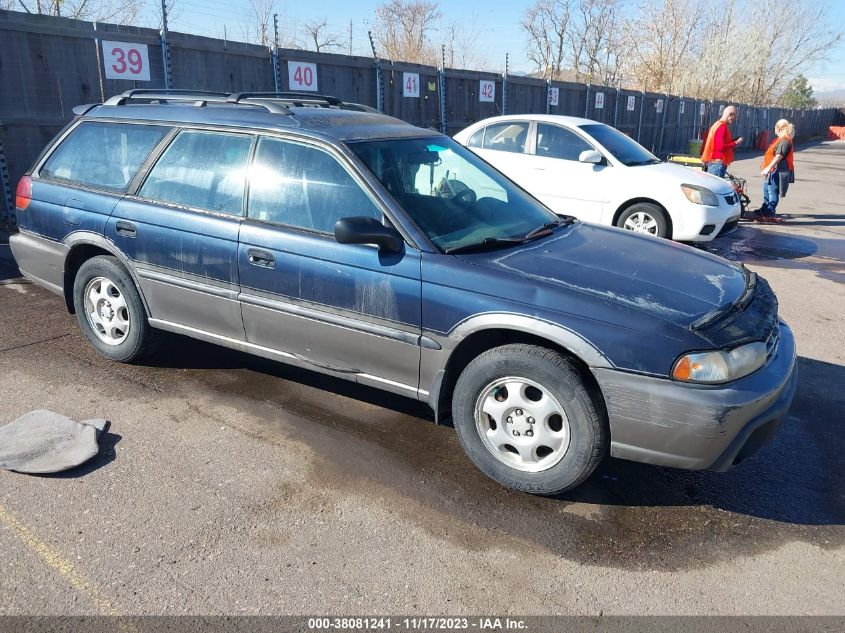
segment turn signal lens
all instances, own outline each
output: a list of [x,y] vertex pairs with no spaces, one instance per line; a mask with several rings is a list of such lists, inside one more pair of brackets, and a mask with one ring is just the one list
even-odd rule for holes
[[677,360],[672,371],[672,378],[679,381],[709,384],[716,384],[728,382],[745,376],[755,371],[764,365],[766,361],[766,345],[760,341],[741,346],[729,351],[716,351],[686,354]]
[[31,192],[32,186],[31,179],[29,176],[25,176],[20,179],[17,187],[15,205],[17,209],[21,211],[26,209],[29,205],[31,201]]

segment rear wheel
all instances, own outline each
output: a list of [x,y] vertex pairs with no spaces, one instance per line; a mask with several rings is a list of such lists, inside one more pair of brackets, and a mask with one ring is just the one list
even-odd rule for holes
[[73,294],[75,312],[83,334],[100,354],[107,358],[120,362],[132,362],[150,352],[155,338],[153,330],[149,326],[140,296],[128,273],[115,257],[107,256],[97,256],[84,262],[75,276]]
[[619,217],[617,221],[617,227],[641,233],[646,233],[660,237],[666,238],[670,237],[669,232],[669,225],[664,211],[657,205],[650,203],[636,203],[625,210]]
[[480,355],[467,366],[458,379],[453,396],[453,416],[459,439],[466,453],[480,470],[503,485],[521,491],[547,495],[560,493],[575,487],[590,475],[604,455],[607,439],[606,424],[590,392],[569,360],[557,352],[539,346],[516,344],[494,348]]

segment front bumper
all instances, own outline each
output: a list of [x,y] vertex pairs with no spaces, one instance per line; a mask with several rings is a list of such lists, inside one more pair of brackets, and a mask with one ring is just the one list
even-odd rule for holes
[[705,242],[710,241],[721,234],[725,234],[735,226],[739,219],[741,211],[741,206],[738,202],[734,204],[729,204],[724,200],[724,196],[720,195],[720,206],[708,206],[691,203],[685,200],[677,206],[677,212],[673,214],[673,240],[689,242]]
[[639,375],[608,369],[593,369],[605,399],[609,416],[611,440],[610,453],[615,457],[653,464],[688,469],[727,470],[752,454],[769,440],[785,418],[795,392],[797,377],[795,366],[796,351],[793,333],[786,324],[781,323],[778,347],[767,364],[749,376],[725,385],[707,386],[680,383],[667,379]]

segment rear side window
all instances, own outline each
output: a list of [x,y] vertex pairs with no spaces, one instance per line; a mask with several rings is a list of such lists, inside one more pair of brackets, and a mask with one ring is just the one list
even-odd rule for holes
[[195,131],[186,131],[180,133],[168,147],[150,172],[138,195],[147,199],[232,215],[241,215],[246,177],[246,171],[252,140],[252,136],[226,133]]
[[482,147],[482,145],[484,134],[484,127],[473,134],[470,138],[468,142],[468,146],[477,148]]
[[82,122],[70,134],[50,156],[39,172],[41,178],[104,189],[117,192],[124,191],[152,150],[171,129],[161,126],[90,122]]
[[260,141],[251,173],[248,216],[252,218],[325,233],[333,233],[336,222],[343,217],[366,216],[381,220],[381,211],[359,184],[333,156],[318,148],[293,142],[264,137]]

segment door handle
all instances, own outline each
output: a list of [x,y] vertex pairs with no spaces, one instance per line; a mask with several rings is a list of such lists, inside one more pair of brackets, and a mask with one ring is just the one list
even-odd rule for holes
[[262,250],[254,249],[248,249],[248,260],[250,264],[263,267],[274,268],[275,260],[271,253]]
[[137,232],[136,227],[133,223],[121,220],[118,220],[115,225],[117,234],[124,236],[133,238],[137,236]]

